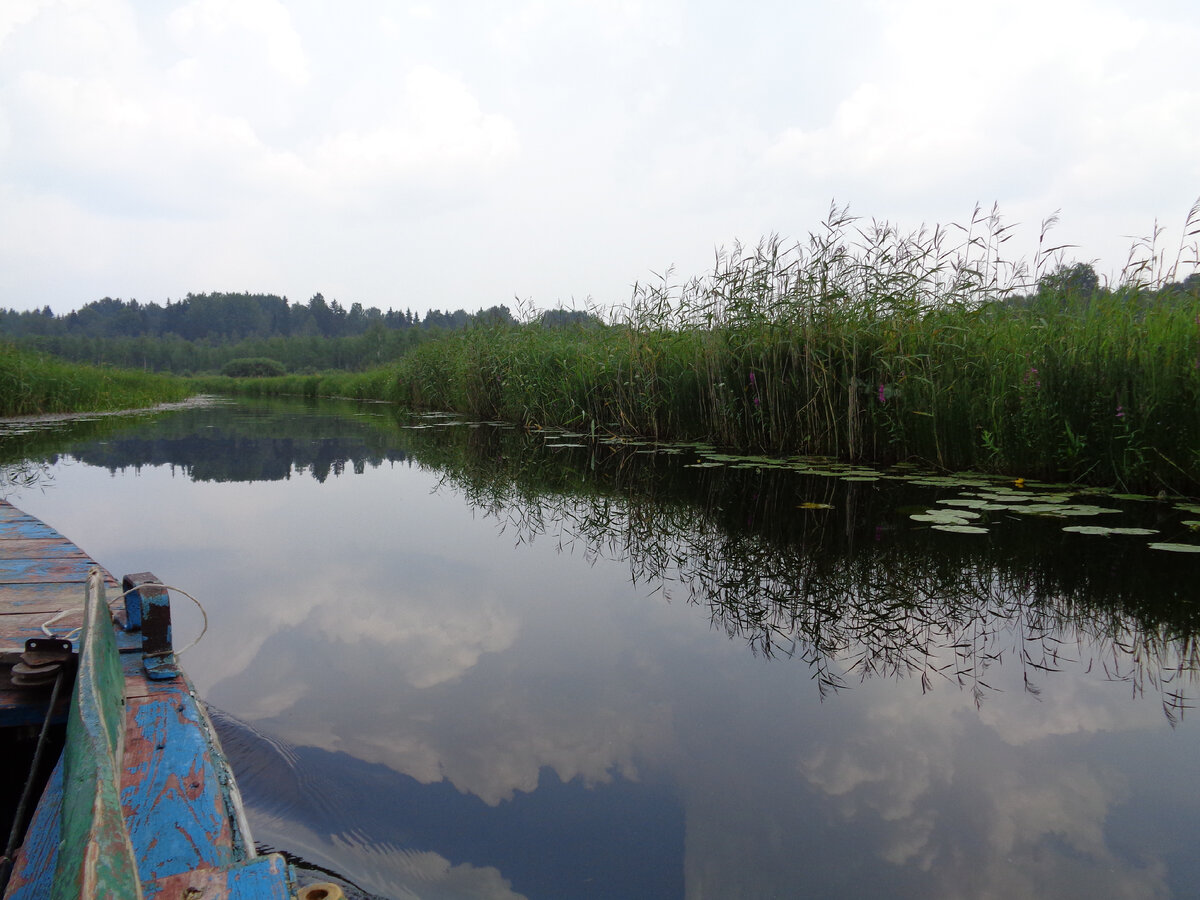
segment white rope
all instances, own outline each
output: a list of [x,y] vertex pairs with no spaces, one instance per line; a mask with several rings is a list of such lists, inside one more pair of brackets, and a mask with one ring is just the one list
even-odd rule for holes
[[54,638],[59,638],[73,642],[78,636],[83,627],[79,626],[72,629],[63,635],[56,635],[47,627],[64,616],[76,611],[72,609],[66,609],[61,611],[40,626],[42,631],[47,637]]
[[179,588],[160,583],[153,583],[147,582],[123,592],[115,599],[121,599],[142,588],[160,588],[181,594],[196,604],[202,615],[203,623],[201,631],[195,640],[179,650],[167,650],[145,654],[147,656],[164,656],[173,652],[177,655],[185,652],[198,644],[207,631],[208,623],[207,613],[201,603],[189,593]]
[[[195,640],[179,650],[166,650],[144,655],[153,656],[163,656],[173,652],[178,655],[194,647],[205,635],[208,625],[207,613],[201,603],[189,593],[179,588],[160,583],[144,583],[128,590],[114,598],[118,600],[144,587],[160,588],[179,593],[191,600],[197,606],[201,613],[203,621],[202,630]],[[64,609],[40,625],[41,630],[48,637],[74,641],[82,630],[81,625],[62,635],[56,635],[48,628],[51,624],[63,617],[78,610],[70,609]]]

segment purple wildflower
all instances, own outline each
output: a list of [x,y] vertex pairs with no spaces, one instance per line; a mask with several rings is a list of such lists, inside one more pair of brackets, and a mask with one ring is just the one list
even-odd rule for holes
[[883,383],[880,383],[878,389],[878,400],[880,404],[886,403],[885,386]]

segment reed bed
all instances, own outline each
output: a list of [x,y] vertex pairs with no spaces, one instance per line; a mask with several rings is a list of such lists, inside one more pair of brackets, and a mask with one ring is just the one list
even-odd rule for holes
[[[630,303],[597,327],[549,328],[536,323],[483,326],[418,347],[400,361],[383,397],[414,407],[457,410],[477,417],[665,439],[704,439],[744,451],[820,455],[872,462],[916,461],[948,469],[975,469],[1157,491],[1200,489],[1200,295],[1195,280],[1166,288],[1194,248],[1185,246],[1168,265],[1153,238],[1137,245],[1119,285],[1083,290],[1066,278],[1048,277],[1061,249],[1047,245],[1048,220],[1033,268],[1004,258],[1010,232],[995,211],[977,211],[969,225],[902,233],[886,223],[863,223],[837,207],[806,242],[787,247],[777,237],[718,253],[712,273],[676,284],[670,276],[635,287]],[[1186,222],[1185,235],[1200,231],[1199,203]]]
[[88,411],[105,411],[139,408],[182,399],[196,392],[179,378],[133,371],[110,369],[67,363],[0,343],[0,417]]

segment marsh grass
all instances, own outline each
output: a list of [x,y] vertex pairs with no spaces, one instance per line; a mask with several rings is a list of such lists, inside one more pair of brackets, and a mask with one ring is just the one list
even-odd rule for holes
[[180,379],[134,371],[101,368],[67,363],[0,343],[0,416],[14,416],[85,411],[102,411],[146,407],[187,397],[196,392]]
[[416,408],[455,410],[481,418],[666,439],[703,439],[743,451],[819,455],[883,463],[910,460],[950,469],[974,469],[1146,489],[1200,490],[1200,291],[1164,290],[1184,265],[1195,264],[1200,202],[1188,216],[1183,241],[1172,259],[1163,252],[1160,229],[1136,244],[1117,286],[1084,291],[1068,279],[1046,278],[1061,267],[1063,250],[1049,239],[1054,217],[1046,220],[1032,267],[1006,255],[1011,232],[996,210],[977,210],[968,224],[904,232],[885,222],[863,222],[837,206],[806,241],[790,246],[777,237],[718,252],[711,274],[678,282],[672,272],[635,286],[629,304],[608,314],[605,326],[546,327],[531,315],[525,324],[486,324],[422,345],[401,360],[390,377],[341,387],[341,396],[376,396]]

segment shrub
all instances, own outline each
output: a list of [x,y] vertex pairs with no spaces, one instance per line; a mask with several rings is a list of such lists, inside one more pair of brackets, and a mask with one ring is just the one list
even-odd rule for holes
[[261,357],[257,358],[243,358],[230,360],[221,369],[221,375],[232,377],[278,377],[286,374],[286,367],[278,361],[270,358]]

